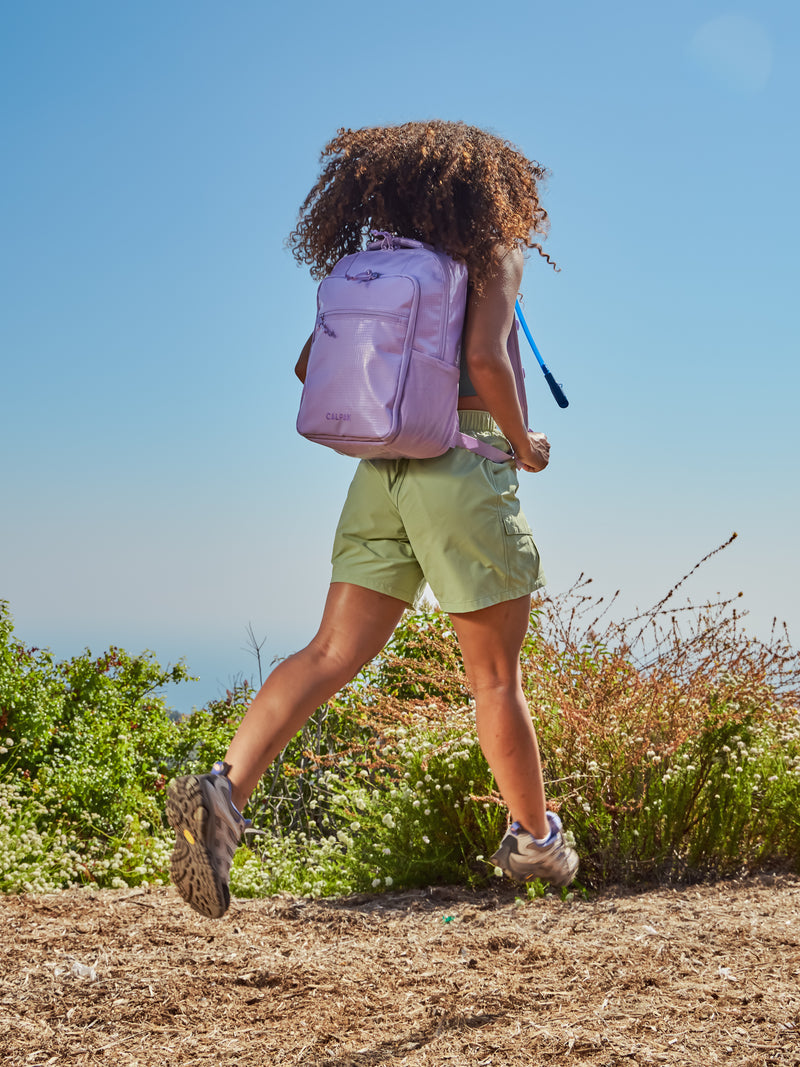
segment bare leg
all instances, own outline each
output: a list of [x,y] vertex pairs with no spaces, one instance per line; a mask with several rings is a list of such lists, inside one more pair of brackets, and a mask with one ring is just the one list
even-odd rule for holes
[[546,838],[550,831],[546,816],[544,785],[536,734],[522,688],[519,656],[529,622],[531,597],[527,596],[468,613],[450,613],[460,644],[466,671],[476,703],[476,717],[479,742],[503,797],[514,819],[536,838]]
[[386,644],[407,605],[403,601],[348,583],[331,583],[319,631],[307,647],[283,661],[274,669],[254,699],[232,741],[225,758],[231,766],[232,801],[241,810],[267,767],[305,723],[314,711],[354,677]]

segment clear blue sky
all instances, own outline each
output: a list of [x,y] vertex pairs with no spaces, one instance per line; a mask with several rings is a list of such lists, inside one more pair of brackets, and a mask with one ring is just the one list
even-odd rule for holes
[[276,4],[265,2],[38,0],[0,4],[1,237],[0,396],[0,597],[9,599],[20,637],[64,656],[114,643],[170,661],[184,655],[201,682],[173,695],[177,706],[204,702],[254,663],[243,649],[249,621],[271,655],[289,653],[313,633],[328,582],[330,541],[353,462],[300,440],[293,427],[300,390],[291,371],[314,314],[314,285],[282,245],[317,171],[319,149],[337,128],[438,116],[488,126],[549,167],[550,252],[563,268],[555,275],[532,256],[523,284],[529,320],[542,353],[571,397],[569,410],[558,410],[534,366],[528,376],[533,425],[551,436],[553,461],[545,474],[524,477],[521,493],[555,592],[584,572],[607,594],[621,587],[625,605],[649,606],[704,554],[736,530],[740,538],[687,588],[694,598],[743,591],[754,634],[764,634],[775,614],[798,636],[798,361],[797,264],[800,229],[797,204],[800,9],[794,0],[734,4],[681,0],[671,4],[427,1],[392,5]]

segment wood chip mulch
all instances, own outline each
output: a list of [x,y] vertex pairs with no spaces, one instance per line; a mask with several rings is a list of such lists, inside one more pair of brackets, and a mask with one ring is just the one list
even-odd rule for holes
[[555,898],[519,905],[513,890],[499,886],[483,892],[437,889],[317,903],[285,898],[235,902],[223,921],[204,920],[185,906],[170,888],[0,897],[0,1063],[6,1067],[68,1065],[303,1065],[309,1067],[365,1067],[369,1065],[473,1067],[564,1064],[619,1065],[800,1065],[800,879],[779,874],[695,887],[606,894],[565,904]]

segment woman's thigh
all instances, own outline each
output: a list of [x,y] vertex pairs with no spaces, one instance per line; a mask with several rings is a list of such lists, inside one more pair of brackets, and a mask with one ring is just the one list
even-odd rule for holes
[[381,651],[391,636],[407,605],[405,601],[347,582],[331,582],[319,629],[309,646],[309,652],[340,662],[347,673],[355,673]]
[[527,595],[474,611],[462,613],[449,613],[461,648],[467,676],[474,690],[519,683],[521,676],[519,659],[522,646],[529,627],[531,596]]

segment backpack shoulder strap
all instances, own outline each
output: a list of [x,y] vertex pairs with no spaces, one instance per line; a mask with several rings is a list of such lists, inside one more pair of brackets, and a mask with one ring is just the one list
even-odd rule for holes
[[453,439],[453,445],[462,448],[498,463],[505,463],[514,461],[513,453],[507,453],[458,430]]
[[507,343],[507,350],[514,372],[518,396],[526,428],[529,422],[529,416],[525,384],[525,378],[518,339],[519,321],[515,315]]

